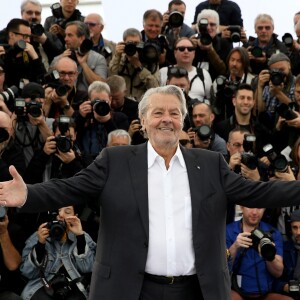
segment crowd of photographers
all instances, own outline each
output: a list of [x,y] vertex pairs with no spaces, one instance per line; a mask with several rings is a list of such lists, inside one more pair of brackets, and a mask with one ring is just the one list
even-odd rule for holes
[[[138,103],[147,89],[163,85],[177,85],[185,94],[188,112],[180,138],[182,147],[206,149],[222,153],[233,171],[251,180],[300,180],[300,11],[293,18],[297,39],[293,38],[294,33],[287,33],[280,39],[274,32],[274,21],[269,14],[259,14],[254,21],[256,37],[247,37],[240,9],[235,2],[227,0],[203,0],[195,9],[194,23],[189,26],[184,22],[186,3],[180,0],[171,0],[164,13],[151,8],[143,14],[143,29],[124,28],[123,41],[115,42],[103,38],[104,19],[94,11],[84,17],[81,13],[76,0],[62,0],[51,5],[52,14],[42,23],[42,4],[37,0],[24,0],[21,5],[20,15],[10,21],[0,34],[0,181],[9,180],[8,165],[14,165],[27,183],[32,184],[55,178],[67,178],[87,167],[105,147],[140,144],[147,140],[138,117]],[[94,259],[100,209],[95,202],[84,207],[66,206],[55,212],[25,214],[19,209],[0,208],[0,298],[5,300],[32,299],[87,299],[90,274]],[[232,299],[300,299],[300,212],[296,206],[279,209],[255,209],[228,206],[227,229],[228,266],[232,276]]]

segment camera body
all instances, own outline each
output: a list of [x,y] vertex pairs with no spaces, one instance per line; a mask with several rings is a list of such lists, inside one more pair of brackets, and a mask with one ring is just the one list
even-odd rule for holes
[[282,41],[285,45],[287,48],[291,48],[293,45],[294,41],[293,36],[289,33],[285,33],[282,37]]
[[18,94],[18,89],[17,87],[13,85],[2,92],[0,92],[0,94],[3,98],[4,102],[6,102],[6,103],[14,101],[16,97]]
[[45,32],[44,27],[40,24],[34,22],[33,21],[30,25],[32,35],[40,37]]
[[52,213],[51,215],[51,219],[46,225],[46,226],[49,230],[49,236],[54,240],[60,241],[66,232],[67,226],[65,222],[66,221],[56,220],[57,213]]
[[297,118],[297,114],[286,104],[284,103],[280,103],[276,108],[276,112],[283,118],[287,120],[292,120],[296,118]]
[[262,57],[263,56],[263,52],[264,52],[262,48],[258,46],[253,46],[250,51],[252,55],[256,58]]
[[67,85],[63,84],[59,79],[60,79],[60,76],[57,70],[52,70],[52,71],[47,73],[44,77],[40,79],[40,84],[45,85],[48,87],[54,88],[56,93],[59,97],[66,95],[71,88]]
[[272,145],[270,144],[266,144],[263,148],[264,151],[267,157],[271,164],[269,168],[270,170],[271,175],[275,175],[274,174],[275,171],[282,172],[282,173],[287,172],[287,171],[289,164],[285,156],[281,154],[279,155],[275,152]]
[[252,229],[250,238],[251,238],[253,243],[253,247],[257,250],[259,245],[262,257],[267,261],[273,261],[275,257],[276,253],[276,249],[273,243],[273,239],[271,234],[269,232],[267,233],[257,228],[253,230]]
[[198,127],[194,128],[193,129],[201,141],[206,142],[208,142],[213,136],[213,132],[210,126],[204,124]]
[[230,37],[232,42],[237,43],[241,41],[241,26],[237,25],[230,25],[229,27],[228,25],[227,31],[228,29],[231,33]]
[[[31,100],[30,102],[26,102],[24,98],[16,98],[15,101],[15,106],[14,111],[17,117],[22,117],[27,115],[28,114],[35,118],[39,117],[42,113],[41,110],[42,106],[41,103],[34,101],[36,100]],[[26,107],[26,113],[24,109],[24,108]]]
[[242,163],[248,167],[249,169],[254,170],[258,167],[258,160],[257,156],[253,153],[254,145],[256,139],[255,135],[249,134],[244,134],[244,137],[243,144],[244,151],[245,152],[241,153],[241,163]]
[[208,19],[204,18],[202,18],[201,20],[200,18],[198,25],[200,36],[199,36],[201,44],[204,45],[208,45],[212,43],[212,38],[209,34],[207,29],[208,25]]
[[50,6],[52,13],[53,17],[55,17],[55,24],[56,24],[65,29],[67,22],[64,17],[62,12],[60,3],[58,2],[56,3],[55,3]]
[[289,291],[290,293],[294,293],[299,294],[300,290],[300,283],[299,279],[292,279],[294,280],[290,280],[289,283]]
[[240,83],[240,80],[234,80],[236,81],[230,80],[228,80],[225,76],[221,75],[219,75],[216,79],[217,86],[217,90],[220,91],[222,91],[222,95],[231,100],[233,96],[238,88]]
[[286,75],[282,72],[280,70],[274,69],[272,70],[270,70],[270,81],[271,81],[273,85],[277,86],[283,83],[284,83]]
[[108,115],[111,110],[110,106],[106,100],[94,99],[96,100],[91,101],[91,105],[94,112],[95,111],[98,115],[102,116],[104,116]]

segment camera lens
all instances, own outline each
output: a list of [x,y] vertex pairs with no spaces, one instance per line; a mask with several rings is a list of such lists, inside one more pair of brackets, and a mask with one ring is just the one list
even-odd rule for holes
[[56,144],[56,146],[58,150],[64,153],[65,153],[69,152],[72,148],[72,143],[69,137],[63,136],[58,136],[55,138]]
[[169,26],[174,28],[178,28],[178,27],[182,26],[184,20],[183,16],[180,12],[176,11],[172,11],[174,12],[170,13],[169,18]]
[[125,54],[129,56],[133,56],[136,53],[137,49],[136,44],[132,42],[127,42],[129,43],[126,43],[124,50]]
[[101,116],[105,116],[109,114],[110,110],[110,106],[109,105],[106,101],[100,100],[98,100],[98,102],[97,100],[93,106],[93,109],[97,114]]

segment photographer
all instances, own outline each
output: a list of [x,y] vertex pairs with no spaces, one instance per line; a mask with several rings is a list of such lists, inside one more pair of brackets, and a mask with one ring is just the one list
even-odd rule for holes
[[72,1],[60,0],[60,3],[55,3],[51,6],[52,12],[52,16],[47,17],[44,24],[45,31],[49,31],[51,33],[55,34],[61,41],[64,46],[65,27],[68,22],[75,21],[79,21],[83,22],[84,18],[79,10],[76,8],[79,2],[78,0]]
[[17,98],[15,101],[13,120],[15,128],[15,139],[18,145],[22,148],[25,158],[24,160],[26,167],[34,154],[36,150],[42,149],[44,142],[51,133],[50,127],[53,120],[45,118],[42,107],[45,95],[45,92],[42,86],[36,83],[28,83],[24,88],[22,92],[22,98]]
[[168,11],[163,14],[163,19],[162,32],[166,37],[169,43],[169,47],[171,51],[167,51],[167,57],[166,59],[169,64],[175,64],[176,62],[174,56],[172,52],[174,49],[175,42],[181,37],[188,37],[188,38],[192,36],[196,33],[195,30],[190,27],[184,23],[184,19],[186,10],[186,5],[184,1],[178,0],[171,0],[168,5]]
[[[195,148],[200,148],[207,149],[221,153],[226,159],[227,156],[226,143],[220,136],[213,132],[212,128],[214,117],[215,117],[209,104],[205,103],[198,102],[193,105],[192,116],[193,127],[188,130],[189,137]],[[203,125],[207,125],[203,127]]]
[[107,135],[112,131],[116,129],[121,129],[128,130],[129,125],[127,116],[121,112],[113,112],[110,107],[111,101],[110,89],[108,84],[98,81],[94,81],[88,88],[89,100],[83,102],[79,107],[79,114],[75,121],[77,130],[77,141],[83,151],[83,155],[87,160],[87,165],[93,161],[100,152],[107,144]]
[[226,76],[218,76],[213,83],[213,87],[211,90],[211,100],[214,111],[217,115],[216,118],[220,121],[230,117],[234,114],[234,110],[233,99],[235,93],[238,89],[240,84],[247,84],[251,85],[254,77],[250,72],[250,63],[247,52],[243,47],[234,47],[230,52],[226,60],[227,73]]
[[268,62],[269,70],[262,70],[258,77],[258,84],[257,89],[255,93],[255,97],[257,102],[257,110],[259,114],[264,115],[265,124],[268,128],[273,129],[275,125],[275,114],[277,105],[281,103],[288,104],[294,100],[295,78],[291,72],[291,67],[290,60],[285,54],[281,53],[276,53],[271,56]]
[[73,120],[65,116],[60,116],[53,124],[53,129],[54,135],[49,136],[45,142],[43,149],[39,151],[36,151],[27,168],[23,179],[28,183],[33,183],[40,182],[54,178],[67,178],[72,176],[84,168],[83,162],[79,148],[76,141],[76,126]]
[[109,65],[109,71],[110,75],[121,75],[125,80],[128,93],[128,96],[132,97],[139,101],[143,94],[150,88],[159,86],[159,61],[160,45],[151,41],[147,44],[143,43],[141,34],[136,28],[129,28],[123,32],[123,41],[118,43],[116,46],[116,51]]
[[16,18],[9,21],[5,30],[5,38],[0,42],[6,47],[0,46],[0,50],[4,53],[2,56],[5,66],[6,75],[5,80],[5,84],[8,86],[16,85],[21,91],[25,83],[32,82],[39,82],[39,79],[44,75],[46,71],[42,62],[30,41],[31,35],[31,30],[29,22],[25,20]]
[[105,81],[107,77],[107,64],[104,56],[92,50],[93,43],[89,38],[89,30],[86,24],[80,21],[73,21],[66,24],[65,34],[65,38],[66,50],[59,56],[54,59],[54,63],[55,65],[55,60],[61,57],[69,57],[73,59],[77,64],[78,68],[78,75],[76,84],[76,88],[81,91],[86,91],[89,85],[94,81]]
[[257,37],[255,38],[250,36],[247,43],[244,43],[243,46],[247,49],[250,61],[250,64],[253,74],[258,75],[263,70],[267,68],[268,64],[268,59],[274,54],[279,52],[287,54],[288,52],[286,46],[282,42],[278,40],[277,36],[274,32],[274,23],[273,19],[270,15],[266,14],[259,14],[256,18],[254,24],[255,30]]
[[261,221],[264,212],[264,208],[248,208],[241,206],[243,215],[242,219],[234,222],[226,226],[226,243],[233,261],[232,292],[232,299],[236,300],[243,299],[247,299],[251,297],[262,299],[291,299],[281,295],[276,295],[272,289],[272,285],[275,279],[281,276],[283,271],[283,247],[281,235],[279,231],[273,228],[268,224]]
[[92,271],[96,249],[96,244],[87,233],[83,231],[80,219],[77,217],[79,207],[71,206],[59,208],[57,215],[55,213],[49,222],[41,224],[36,232],[26,241],[26,245],[22,254],[22,263],[20,269],[23,275],[29,280],[22,293],[22,299],[27,300],[56,299],[54,300],[82,300],[88,298],[88,290],[84,284],[85,276]]
[[285,241],[283,245],[283,254],[284,270],[282,276],[275,282],[276,291],[282,293],[291,297],[298,300],[300,299],[300,259],[299,255],[300,239],[300,211],[299,209],[292,212],[290,217],[291,237],[290,239]]
[[55,34],[46,31],[41,24],[41,19],[42,7],[41,3],[37,0],[24,0],[21,5],[21,13],[22,19],[27,20],[30,24],[32,36],[31,39],[31,43],[35,49],[42,61],[47,71],[54,57],[60,54],[65,50],[62,43]]
[[196,26],[198,34],[193,37],[193,43],[197,46],[196,51],[195,57],[193,65],[206,69],[210,73],[212,81],[214,81],[218,75],[226,75],[226,59],[229,53],[232,48],[231,42],[226,39],[224,39],[218,34],[219,30],[219,16],[217,12],[213,10],[209,9],[205,9],[198,14],[197,21],[197,26]]

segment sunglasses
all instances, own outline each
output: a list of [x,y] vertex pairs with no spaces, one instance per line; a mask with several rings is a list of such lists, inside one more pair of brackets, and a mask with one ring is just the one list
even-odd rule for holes
[[94,26],[99,25],[99,23],[89,22],[85,22],[86,25],[90,27],[96,27]]
[[180,47],[176,47],[175,50],[180,50],[178,51],[183,52],[187,49],[189,53],[190,52],[195,51],[195,47],[189,46],[178,46]]
[[191,144],[190,140],[186,139],[180,139],[179,142],[182,146],[186,146],[187,144]]
[[271,26],[257,26],[257,29],[261,31],[261,30],[266,29],[267,30],[271,30]]
[[167,75],[169,76],[171,75],[177,77],[181,77],[188,76],[188,71],[186,69],[179,67],[169,67],[168,70]]

